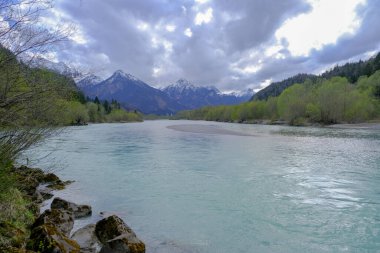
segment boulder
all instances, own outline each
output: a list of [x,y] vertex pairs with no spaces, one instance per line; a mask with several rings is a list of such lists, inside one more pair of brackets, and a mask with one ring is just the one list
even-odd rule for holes
[[50,191],[46,190],[39,190],[39,194],[40,193],[43,200],[47,200],[52,198],[54,196]]
[[53,182],[46,186],[48,188],[52,190],[61,190],[65,189],[66,186],[74,182],[75,181],[63,181],[59,179],[59,180]]
[[32,177],[26,176],[28,177],[24,177],[20,175],[18,175],[19,188],[24,194],[33,198],[35,197],[35,194],[39,185],[40,184],[38,180]]
[[75,240],[80,246],[80,248],[81,252],[86,253],[96,253],[101,251],[102,246],[95,234],[95,224],[90,224],[78,230],[72,235],[71,239]]
[[91,206],[87,205],[78,205],[68,201],[62,199],[57,197],[58,198],[54,198],[51,204],[51,208],[54,209],[58,209],[67,210],[73,212],[75,218],[81,218],[89,216],[91,216],[92,212],[92,210]]
[[14,168],[13,171],[14,172],[18,175],[24,178],[32,178],[38,181],[39,182],[43,182],[44,180],[45,175],[43,171],[41,169],[37,168],[30,168],[26,166],[23,165],[18,168]]
[[44,175],[44,182],[46,183],[59,181],[60,180],[58,176],[53,173],[48,173]]
[[68,238],[53,225],[51,224],[45,224],[40,226],[33,228],[30,238],[27,244],[27,249],[43,253],[80,253],[80,246],[74,241]]
[[36,189],[32,197],[32,200],[37,203],[40,204],[44,201],[44,199],[40,191]]
[[40,204],[44,201],[49,199],[53,197],[54,195],[47,190],[42,190],[36,189],[33,196],[32,195],[32,200]]
[[38,217],[32,226],[32,228],[34,228],[48,224],[55,226],[57,230],[63,234],[63,235],[68,236],[73,228],[74,222],[74,217],[73,213],[67,210],[51,209],[53,210],[47,210]]
[[125,224],[122,219],[115,215],[113,215],[108,217],[97,222],[95,229],[95,233],[98,238],[103,245],[101,252],[104,253],[123,253],[127,252],[134,253],[145,253],[145,244],[139,239],[137,237],[130,227]]

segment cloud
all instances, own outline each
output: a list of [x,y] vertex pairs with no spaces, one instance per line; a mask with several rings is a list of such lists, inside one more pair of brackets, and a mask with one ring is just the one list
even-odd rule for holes
[[213,16],[213,10],[212,8],[208,8],[205,12],[200,12],[196,14],[194,21],[195,25],[200,25],[209,23],[212,20]]
[[192,37],[192,32],[190,28],[186,28],[185,32],[184,30],[184,35],[186,35],[188,37]]
[[375,51],[380,49],[380,34],[376,28],[380,22],[380,17],[379,13],[380,5],[380,1],[374,0],[367,0],[366,5],[360,5],[357,10],[357,14],[362,20],[360,26],[355,34],[346,34],[338,39],[336,43],[327,46],[320,51],[315,51],[313,56],[320,64],[332,64],[356,57],[365,55],[368,51]]
[[[103,71],[98,74],[107,75],[117,69],[122,69],[155,86],[165,86],[181,78],[185,78],[199,85],[214,85],[223,90],[236,90],[248,87],[257,89],[269,80],[276,81],[301,72],[315,72],[327,67],[333,62],[351,58],[379,48],[380,35],[374,28],[380,21],[376,11],[380,8],[378,0],[367,0],[367,4],[357,5],[355,11],[361,22],[353,32],[334,32],[330,41],[316,45],[312,43],[307,48],[308,54],[294,54],[294,46],[309,36],[294,28],[286,28],[290,21],[313,13],[313,0],[233,0],[180,0],[176,1],[162,0],[129,1],[107,0],[75,0],[69,1],[58,0],[54,12],[49,14],[50,20],[62,20],[76,24],[78,32],[66,46],[64,50],[57,51],[57,57],[61,60]],[[330,15],[338,20],[345,12],[343,7],[341,12],[337,9],[335,14],[332,10]],[[293,32],[292,37],[280,32],[289,29]],[[327,0],[344,4],[344,0]],[[299,51],[305,51],[298,46]]]
[[[358,5],[364,3],[364,0],[346,0],[342,1],[320,0],[318,1],[312,1],[312,9],[310,12],[299,15],[286,21],[282,27],[276,31],[275,35],[278,40],[285,39],[287,40],[289,44],[288,48],[292,55],[299,56],[308,56],[311,49],[319,50],[326,45],[334,44],[339,37],[345,34],[353,35],[360,25],[360,19],[355,11]],[[337,16],[339,16],[339,20],[337,23]],[[302,39],[299,38],[301,34]]]

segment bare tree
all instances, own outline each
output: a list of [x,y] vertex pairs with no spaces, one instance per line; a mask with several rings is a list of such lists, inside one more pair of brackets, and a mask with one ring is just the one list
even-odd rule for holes
[[73,26],[60,26],[57,28],[47,27],[41,23],[41,13],[53,7],[53,0],[21,0],[17,1],[11,0],[0,0],[0,13],[2,17],[0,20],[0,44],[13,52],[17,56],[27,53],[32,56],[46,52],[59,42],[66,40],[73,31]]
[[[56,95],[68,91],[61,86],[55,85],[55,81],[48,78],[40,78],[40,76],[48,76],[49,73],[41,73],[37,70],[30,68],[26,64],[19,62],[20,57],[26,56],[31,59],[50,50],[58,43],[67,39],[73,29],[72,27],[53,29],[44,25],[41,21],[41,13],[53,7],[52,0],[0,0],[0,162],[5,163],[16,158],[18,154],[46,137],[56,133],[57,129],[51,126],[48,121],[38,120],[46,115],[48,111],[52,110],[51,104],[54,100]],[[40,121],[46,123],[41,125]]]

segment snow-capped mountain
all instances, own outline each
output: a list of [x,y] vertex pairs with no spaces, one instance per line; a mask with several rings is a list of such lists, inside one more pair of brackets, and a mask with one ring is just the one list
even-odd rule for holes
[[242,98],[242,100],[246,101],[244,102],[249,101],[249,100],[255,93],[253,89],[248,89],[240,91],[236,91],[229,93],[226,94],[237,96],[236,97]]
[[40,68],[44,68],[69,77],[76,79],[81,78],[82,74],[78,71],[66,65],[65,63],[61,62],[54,62],[41,57],[39,58],[33,59],[29,64],[33,67]]
[[89,86],[93,86],[98,84],[103,81],[103,79],[95,75],[91,74],[92,75],[89,75],[77,82],[77,86],[80,88],[88,87]]
[[134,108],[146,114],[156,114],[160,115],[173,114],[176,112],[185,108],[160,90],[152,87],[130,74],[128,74],[118,69],[113,75],[97,84],[89,85],[83,85],[85,86],[78,85],[85,95],[93,98],[97,96],[100,99],[105,99],[110,100],[115,99],[127,108]]
[[85,95],[94,98],[105,99],[110,100],[115,99],[121,103],[124,107],[136,109],[146,114],[157,114],[162,115],[169,114],[173,114],[181,110],[185,110],[194,109],[206,106],[227,105],[237,104],[248,101],[252,96],[252,90],[237,93],[225,94],[213,86],[197,86],[184,79],[180,79],[175,83],[160,90],[150,86],[136,77],[121,70],[117,70],[108,78],[104,80],[94,75],[90,75],[77,82],[77,86],[83,91]]
[[205,106],[226,105],[230,105],[237,104],[248,101],[252,95],[252,94],[248,97],[245,96],[245,93],[241,95],[235,94],[225,94],[223,93],[215,87],[211,86],[197,86],[184,79],[179,79],[177,82],[162,89],[168,96],[174,99],[179,103],[183,105],[189,109],[194,109],[199,108]]

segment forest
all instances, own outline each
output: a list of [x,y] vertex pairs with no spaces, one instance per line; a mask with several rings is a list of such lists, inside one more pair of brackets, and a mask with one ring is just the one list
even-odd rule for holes
[[318,79],[322,78],[329,79],[336,76],[345,77],[351,83],[356,83],[360,76],[369,76],[373,74],[378,70],[380,70],[380,52],[377,55],[365,61],[352,62],[346,63],[341,66],[337,65],[330,69],[319,75],[307,74],[298,74],[281,81],[272,83],[268,86],[256,93],[250,100],[266,100],[270,97],[274,97],[278,96],[287,88],[297,83],[302,83],[309,79],[314,82]]
[[322,78],[306,79],[304,82],[295,84],[287,88],[278,96],[274,97],[270,97],[266,100],[256,100],[234,106],[205,107],[197,110],[179,112],[175,118],[182,119],[202,120],[228,122],[253,123],[267,122],[270,123],[277,123],[280,121],[293,125],[324,124],[347,123],[353,123],[364,122],[372,120],[378,120],[380,116],[380,70],[369,76],[361,76],[355,83],[351,83],[346,77],[335,76],[330,78]]

